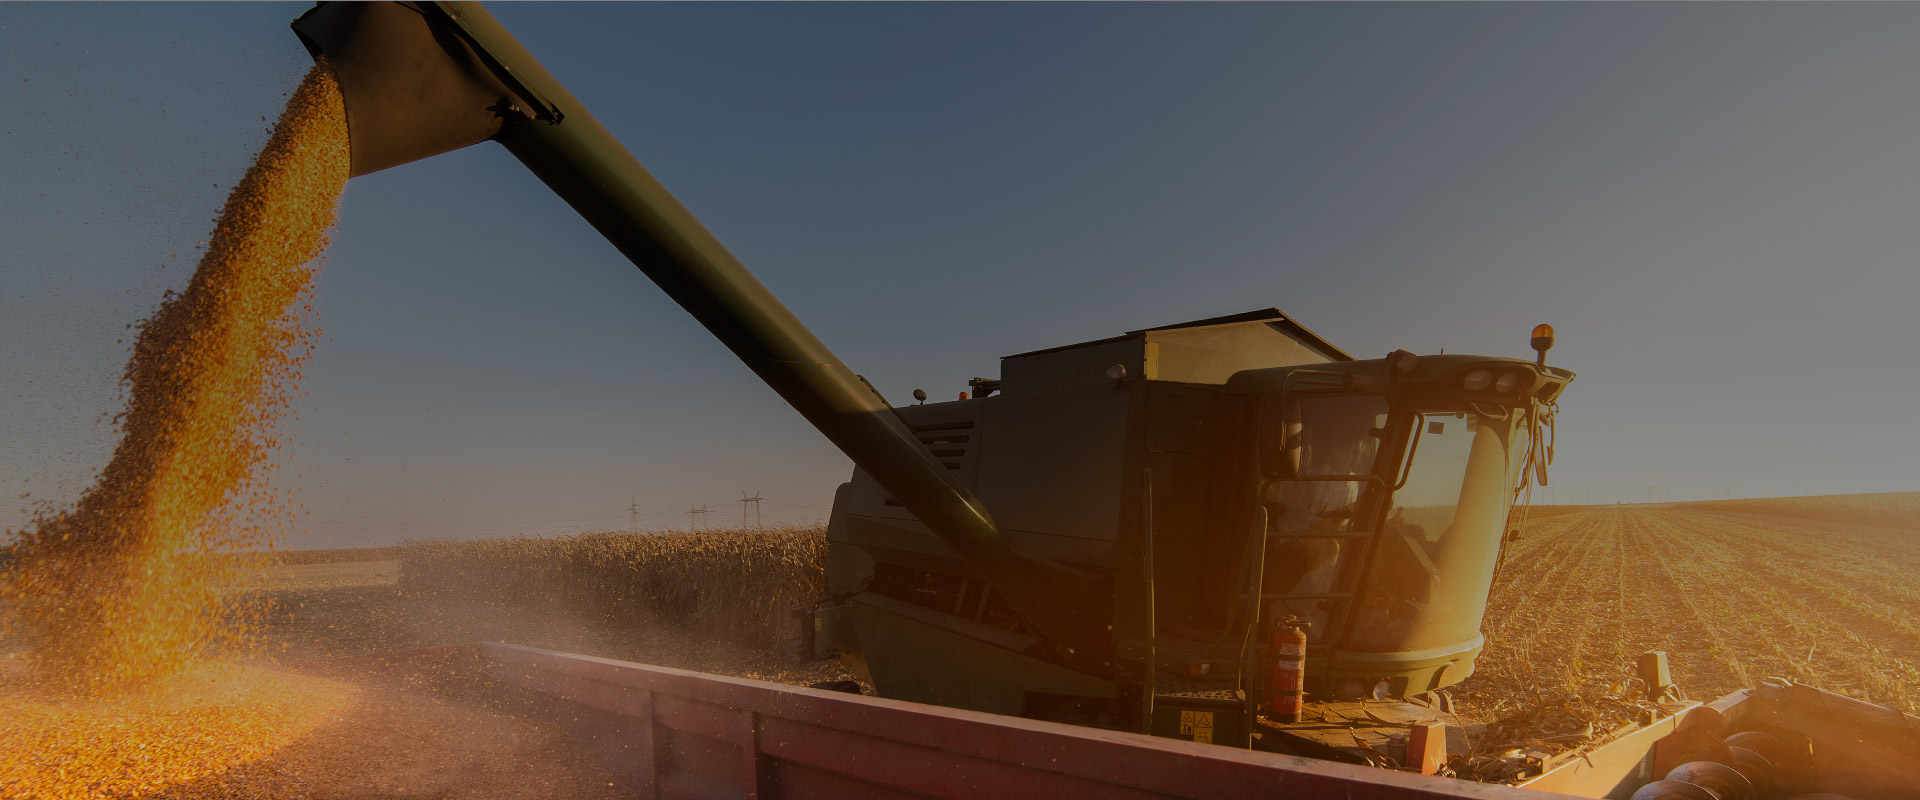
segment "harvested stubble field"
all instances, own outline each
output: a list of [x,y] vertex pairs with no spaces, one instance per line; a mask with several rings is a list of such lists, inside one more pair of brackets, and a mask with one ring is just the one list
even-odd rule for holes
[[1636,655],[1653,649],[1669,652],[1678,682],[1695,699],[1711,699],[1775,675],[1913,711],[1920,676],[1920,492],[1682,504],[1603,506],[1533,518],[1523,540],[1511,547],[1482,626],[1488,642],[1475,676],[1461,686],[1460,699],[1469,711],[1490,719],[1559,706],[1608,722],[1597,710],[1622,691]]

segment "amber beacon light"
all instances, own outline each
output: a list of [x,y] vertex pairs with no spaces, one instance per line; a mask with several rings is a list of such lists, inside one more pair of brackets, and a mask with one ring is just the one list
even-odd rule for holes
[[1545,367],[1545,360],[1546,352],[1554,345],[1554,328],[1548,324],[1539,324],[1532,330],[1531,339],[1531,345],[1537,354],[1536,364]]

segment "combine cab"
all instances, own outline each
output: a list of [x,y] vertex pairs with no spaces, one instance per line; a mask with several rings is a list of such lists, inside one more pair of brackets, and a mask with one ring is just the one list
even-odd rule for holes
[[[1472,763],[1471,721],[1454,716],[1443,689],[1471,675],[1510,507],[1528,479],[1543,479],[1555,401],[1574,374],[1545,364],[1551,329],[1534,331],[1535,360],[1399,352],[1358,361],[1272,309],[1007,357],[999,379],[974,379],[971,400],[895,408],[821,344],[483,9],[472,3],[322,3],[293,23],[304,44],[336,72],[345,100],[355,176],[489,140],[500,142],[848,456],[858,471],[837,493],[830,531],[829,596],[799,614],[807,654],[842,657],[884,696],[873,699],[497,645],[403,654],[318,668],[395,677],[449,694],[480,695],[575,729],[639,797],[1003,797],[1040,796],[1424,798],[1522,796],[1525,789],[1432,777]],[[1790,684],[1763,686],[1704,707],[1682,702],[1651,707],[1642,725],[1569,753],[1523,752],[1503,782],[1585,796],[1749,800],[1823,790],[1862,800],[1915,796],[1920,753],[1912,717]]]

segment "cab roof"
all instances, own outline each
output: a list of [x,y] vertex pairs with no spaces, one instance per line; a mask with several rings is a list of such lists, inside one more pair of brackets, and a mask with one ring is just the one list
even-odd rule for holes
[[1326,361],[1351,361],[1352,356],[1298,322],[1277,308],[1270,307],[1229,315],[1219,316],[1131,331],[1118,336],[1047,348],[1003,356],[1004,360],[1064,351],[1124,341],[1148,334],[1219,326],[1256,324],[1269,326],[1324,356]]
[[1000,389],[1005,395],[1112,384],[1108,371],[1118,366],[1129,379],[1223,385],[1237,372],[1247,369],[1353,361],[1350,355],[1273,307],[1132,331],[1119,336],[1015,354],[1002,358]]

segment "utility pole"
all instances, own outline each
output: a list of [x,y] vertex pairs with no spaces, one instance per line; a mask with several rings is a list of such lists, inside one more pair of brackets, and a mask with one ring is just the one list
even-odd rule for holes
[[742,528],[747,527],[747,505],[751,502],[754,512],[755,528],[761,527],[761,517],[760,502],[763,498],[758,490],[753,497],[747,497],[743,490],[743,498],[739,501],[742,505]]
[[630,523],[629,532],[637,532],[637,496],[630,497]]
[[706,528],[706,516],[708,509],[704,504],[697,508],[693,507],[690,503],[689,509],[690,523],[690,530],[700,530]]

